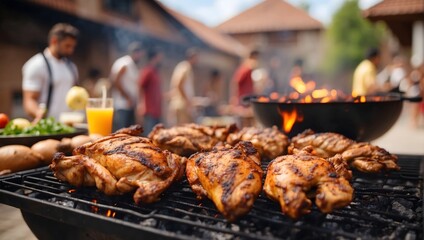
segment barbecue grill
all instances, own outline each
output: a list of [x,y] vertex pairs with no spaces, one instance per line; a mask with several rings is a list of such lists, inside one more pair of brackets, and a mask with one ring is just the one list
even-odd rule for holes
[[[233,223],[227,222],[209,200],[198,201],[186,181],[176,184],[165,192],[159,202],[148,205],[135,205],[130,194],[121,196],[107,197],[93,188],[76,188],[63,182],[59,182],[47,167],[16,173],[0,178],[0,202],[19,208],[26,222],[36,236],[41,239],[163,239],[171,238],[178,239],[341,239],[423,239],[423,178],[424,156],[399,155],[400,171],[380,174],[366,174],[354,171],[353,185],[355,189],[354,201],[347,207],[337,210],[329,214],[322,214],[315,206],[310,213],[295,222],[282,214],[278,203],[272,201],[262,195],[258,198],[249,214]],[[268,163],[264,163],[262,167],[265,169]]]

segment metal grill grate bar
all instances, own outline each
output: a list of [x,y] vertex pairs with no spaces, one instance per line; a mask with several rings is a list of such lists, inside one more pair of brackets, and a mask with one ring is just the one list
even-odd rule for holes
[[[235,223],[228,223],[220,214],[210,200],[198,201],[186,181],[175,185],[162,196],[162,200],[157,203],[149,205],[135,205],[130,194],[117,197],[108,197],[98,192],[93,188],[85,188],[77,189],[65,183],[57,181],[49,169],[45,168],[0,178],[0,202],[10,194],[20,196],[27,204],[31,204],[32,199],[41,199],[47,201],[59,210],[68,210],[87,213],[91,214],[93,218],[102,217],[105,226],[97,226],[100,230],[106,226],[114,226],[122,224],[142,232],[147,228],[154,228],[163,236],[172,236],[176,233],[182,238],[196,238],[203,239],[207,238],[276,239],[283,237],[298,239],[313,238],[317,239],[340,238],[350,239],[361,238],[383,238],[392,235],[399,238],[404,238],[408,234],[415,234],[417,239],[422,238],[423,234],[422,226],[423,222],[422,210],[423,198],[423,180],[419,170],[424,157],[408,156],[400,156],[401,171],[392,173],[371,175],[360,173],[354,173],[355,198],[350,206],[337,210],[330,214],[323,214],[314,206],[309,214],[296,221],[292,221],[282,213],[278,204],[262,196],[258,198],[249,214]],[[397,212],[392,209],[394,200],[416,208],[421,206],[421,215],[415,217]],[[113,215],[105,218],[109,214]]]

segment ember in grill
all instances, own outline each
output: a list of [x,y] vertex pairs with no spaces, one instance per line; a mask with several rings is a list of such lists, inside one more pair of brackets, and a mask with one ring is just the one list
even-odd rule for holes
[[354,140],[361,141],[370,141],[379,137],[389,130],[397,120],[402,110],[404,100],[415,102],[422,101],[421,97],[408,98],[400,94],[388,93],[377,94],[372,96],[355,96],[346,94],[339,90],[332,89],[328,90],[324,88],[316,89],[316,84],[312,81],[305,82],[300,78],[294,77],[289,83],[293,87],[294,91],[286,95],[282,95],[275,92],[267,96],[247,96],[242,100],[247,104],[251,104],[255,117],[263,126],[268,127],[277,126],[290,137],[292,137],[306,129],[312,129],[317,132],[334,132],[342,134]]
[[[57,181],[48,168],[44,168],[18,173],[0,178],[0,202],[20,208],[28,224],[40,239],[57,239],[66,236],[75,239],[93,238],[118,239],[132,239],[142,237],[148,239],[166,238],[189,239],[278,239],[284,238],[293,239],[358,239],[380,238],[393,239],[423,239],[423,185],[422,170],[424,157],[401,155],[399,159],[400,171],[373,175],[355,172],[353,182],[355,193],[354,201],[347,207],[337,210],[330,214],[322,214],[317,208],[312,208],[311,214],[304,216],[297,221],[293,221],[281,213],[279,205],[262,196],[257,199],[250,213],[235,223],[229,223],[220,215],[211,201],[207,200],[199,202],[186,182],[175,185],[164,194],[159,202],[151,205],[135,205],[130,195],[115,197],[107,197],[92,188],[75,189],[70,185]],[[262,167],[266,168],[266,162]]]

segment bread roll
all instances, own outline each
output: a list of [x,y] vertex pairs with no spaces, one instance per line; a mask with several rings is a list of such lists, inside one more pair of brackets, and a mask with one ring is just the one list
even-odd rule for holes
[[72,141],[72,139],[70,138],[63,138],[59,144],[56,151],[65,153],[65,155],[71,155],[73,149],[71,145]]
[[44,164],[47,165],[51,163],[52,161],[53,156],[58,150],[58,146],[61,142],[59,140],[51,139],[46,139],[48,140],[43,140],[38,142],[33,145],[32,145],[31,149],[35,152],[41,155],[42,159],[41,159]]
[[77,135],[72,138],[71,143],[72,149],[74,149],[84,144],[92,141],[92,138],[90,136],[86,135]]
[[9,145],[0,148],[0,171],[9,170],[12,172],[14,172],[31,169],[40,166],[42,157],[37,153],[31,150],[29,147],[21,145]]

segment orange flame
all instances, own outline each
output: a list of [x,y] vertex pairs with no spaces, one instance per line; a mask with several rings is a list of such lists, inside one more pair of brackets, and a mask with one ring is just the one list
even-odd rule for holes
[[321,99],[320,103],[326,103],[331,101],[331,97],[325,97]]
[[301,93],[301,94],[306,92],[307,88],[306,84],[303,82],[302,78],[298,77],[295,77],[290,80],[290,86],[292,86],[297,92]]
[[110,217],[114,218],[116,214],[117,213],[111,210],[109,208],[106,213],[107,218],[108,217]]
[[298,95],[300,94],[296,92],[292,92],[289,94],[289,98],[292,99],[298,99],[300,95]]
[[363,103],[367,101],[367,100],[366,96],[360,96],[360,97],[355,99],[354,102],[357,103]]
[[[91,208],[92,212],[97,213],[99,209],[97,206],[91,206]],[[91,201],[91,202],[96,203],[98,202],[96,201],[98,200],[94,199],[92,200]]]
[[312,92],[312,97],[315,98],[323,98],[328,96],[329,95],[329,91],[326,89],[317,89]]
[[333,89],[330,91],[330,95],[332,98],[336,98],[338,95],[337,94],[337,90]]
[[270,101],[269,98],[261,96],[261,97],[258,98],[258,101],[261,102],[269,102]]
[[309,95],[308,95],[304,98],[304,102],[307,103],[311,103],[312,101],[312,97]]
[[306,90],[309,92],[315,89],[316,85],[317,84],[313,81],[308,81],[306,84]]
[[72,189],[68,190],[68,193],[72,193],[76,192],[76,189]]
[[289,133],[291,130],[293,126],[296,121],[298,115],[296,109],[291,110],[293,111],[285,112],[286,111],[281,112],[283,122],[282,123],[283,129],[285,133]]
[[278,100],[279,96],[280,95],[276,92],[272,92],[270,95],[270,99],[274,100]]

